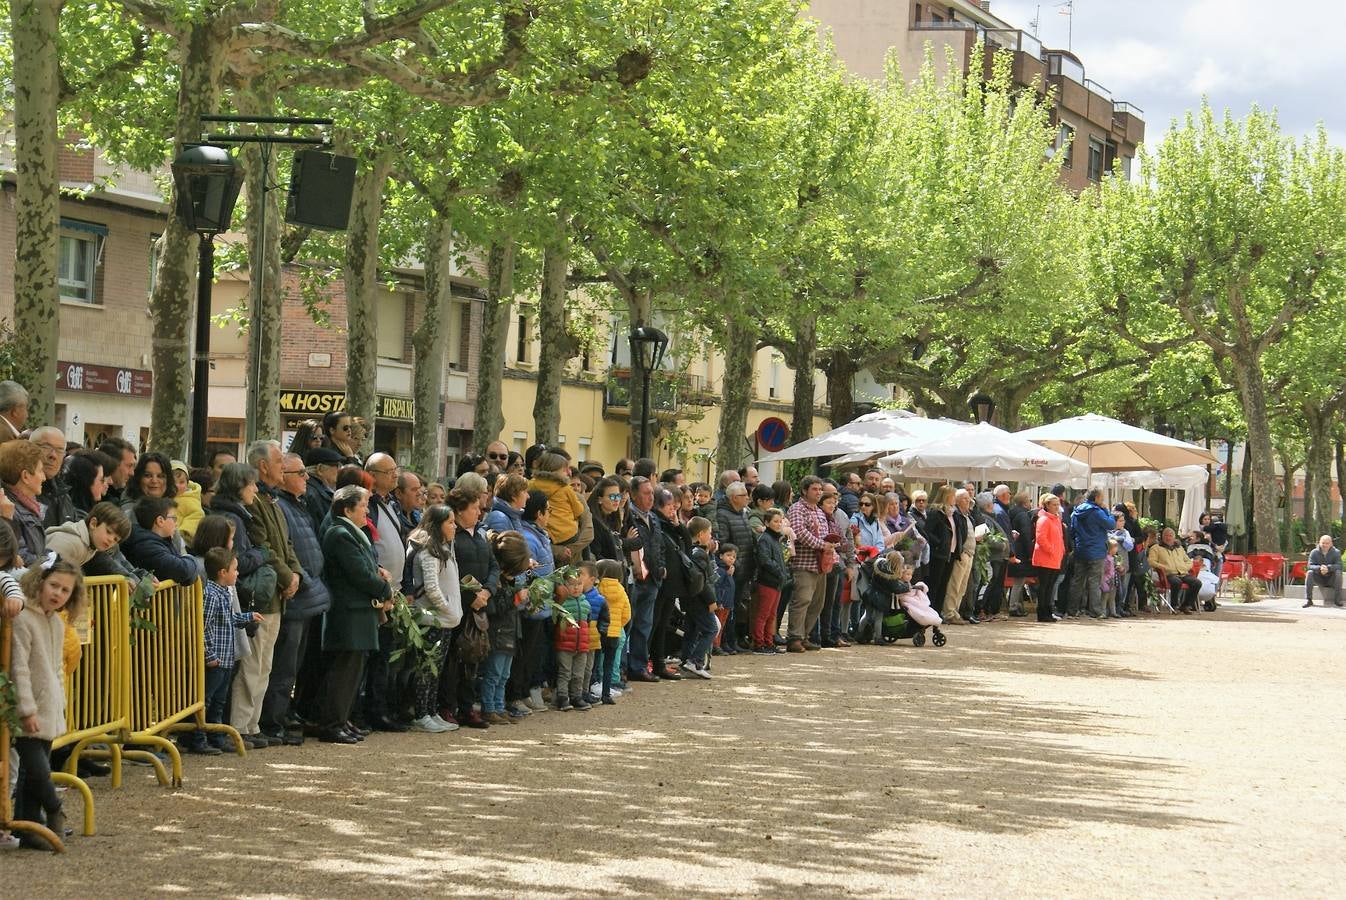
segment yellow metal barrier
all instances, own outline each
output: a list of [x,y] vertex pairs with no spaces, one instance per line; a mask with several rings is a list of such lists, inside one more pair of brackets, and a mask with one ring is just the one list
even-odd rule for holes
[[[87,618],[84,623],[74,623],[81,640],[81,662],[66,680],[66,708],[67,732],[53,743],[53,748],[73,747],[62,772],[53,773],[53,781],[75,788],[83,795],[85,806],[84,835],[94,835],[94,802],[88,787],[76,774],[80,756],[108,759],[111,768],[112,786],[120,787],[122,776],[122,739],[129,727],[125,698],[126,661],[129,624],[129,595],[126,579],[119,577],[103,576],[85,578]],[[89,745],[98,745],[107,749],[92,749]]]
[[128,709],[130,732],[126,743],[156,745],[169,755],[172,766],[172,784],[180,786],[182,777],[181,758],[175,745],[163,736],[169,733],[200,729],[225,734],[232,738],[239,756],[245,753],[241,736],[230,725],[205,723],[205,663],[203,602],[201,581],[188,585],[162,582],[151,598],[147,618],[154,630],[134,630],[130,651]]

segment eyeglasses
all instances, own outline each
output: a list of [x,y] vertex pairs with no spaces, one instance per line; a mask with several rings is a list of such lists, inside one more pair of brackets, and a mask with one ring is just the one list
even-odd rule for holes
[[924,498],[918,498],[911,502],[919,504],[924,504],[928,501]]
[[874,504],[867,502],[862,502],[859,504],[860,508],[871,508]]
[[64,446],[58,447],[43,443],[38,443],[44,453],[55,455],[64,455],[66,451]]
[[620,493],[606,495],[606,499],[610,501],[619,501],[621,497]]
[[508,454],[487,453],[486,455],[488,459],[499,460],[508,460]]
[[305,469],[301,469],[297,470],[282,470],[282,475],[293,475],[306,478],[309,477],[309,472]]
[[342,424],[335,427],[337,431],[350,431],[352,427],[350,424]]

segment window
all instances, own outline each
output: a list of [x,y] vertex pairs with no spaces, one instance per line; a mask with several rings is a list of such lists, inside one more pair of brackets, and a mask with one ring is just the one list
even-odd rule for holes
[[1130,181],[1132,176],[1132,157],[1128,156],[1121,156],[1121,165],[1122,175],[1125,180]]
[[931,15],[930,20],[932,24],[940,24],[944,21],[943,17],[936,13],[932,12]]
[[1062,122],[1058,127],[1058,131],[1055,146],[1056,150],[1062,154],[1062,167],[1068,169],[1073,167],[1074,128],[1068,124]]
[[513,440],[513,448],[516,452],[523,453],[527,446],[527,432],[514,431],[512,436]]
[[531,337],[531,318],[526,312],[521,310],[516,319],[516,341],[515,356],[518,363],[530,363]]
[[922,20],[922,8],[920,3],[916,3],[914,7],[914,23],[919,24]]
[[1088,178],[1093,181],[1100,180],[1103,172],[1104,152],[1103,144],[1096,139],[1090,137],[1089,144]]
[[452,302],[448,326],[449,330],[447,342],[449,368],[458,371],[465,371],[468,367],[471,325],[471,308],[470,301],[459,300],[455,298]]
[[581,463],[587,462],[589,458],[589,451],[591,444],[591,439],[586,437],[582,437],[578,439],[578,444],[576,456],[576,462]]
[[96,261],[96,242],[90,237],[62,234],[60,238],[60,250],[58,274],[60,299],[89,304],[95,304],[94,280]]

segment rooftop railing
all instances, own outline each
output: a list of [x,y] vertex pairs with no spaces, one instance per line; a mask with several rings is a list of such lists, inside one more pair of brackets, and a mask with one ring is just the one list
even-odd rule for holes
[[1040,58],[1042,54],[1042,45],[1040,41],[1031,35],[1016,29],[989,29],[984,32],[987,41],[1003,48],[1025,53],[1036,58]]
[[1127,114],[1139,120],[1144,120],[1144,113],[1141,108],[1133,104],[1123,101],[1114,101],[1114,114]]
[[1112,99],[1112,92],[1105,87],[1091,79],[1086,78],[1083,82],[1084,86],[1092,92],[1110,100]]

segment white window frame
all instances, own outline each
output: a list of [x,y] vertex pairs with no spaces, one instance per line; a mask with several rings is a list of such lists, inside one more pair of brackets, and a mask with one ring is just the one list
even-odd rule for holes
[[[98,241],[94,236],[63,229],[60,235],[58,267],[59,297],[63,301],[88,306],[100,306],[96,294],[96,288],[98,257]],[[77,246],[85,258],[88,281],[80,282],[68,277],[69,271],[67,263],[71,261],[68,255],[68,247]],[[87,296],[81,296],[72,291],[82,289],[87,291]]]

